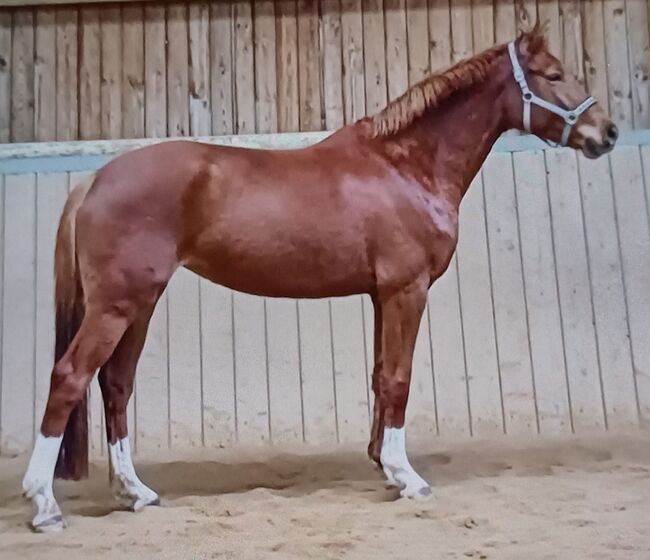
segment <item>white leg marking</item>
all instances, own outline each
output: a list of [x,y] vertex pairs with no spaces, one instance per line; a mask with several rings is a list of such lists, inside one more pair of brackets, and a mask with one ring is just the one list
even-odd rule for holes
[[109,445],[109,457],[111,472],[111,486],[114,496],[124,505],[136,511],[140,510],[147,505],[154,505],[159,503],[159,498],[157,494],[140,481],[135,471],[132,461],[128,436],[116,442],[114,445]]
[[400,488],[400,496],[409,498],[422,500],[430,497],[432,493],[428,484],[415,471],[410,464],[406,452],[404,428],[385,428],[380,458],[388,483],[393,483]]
[[53,480],[55,467],[63,436],[53,437],[46,437],[39,433],[22,483],[24,495],[32,501],[36,512],[31,524],[35,530],[41,532],[61,531],[65,526],[62,514],[53,494]]

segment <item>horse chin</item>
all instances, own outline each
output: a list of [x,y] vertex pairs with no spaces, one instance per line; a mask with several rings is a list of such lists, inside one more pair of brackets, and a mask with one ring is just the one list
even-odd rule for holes
[[589,137],[584,143],[582,147],[582,152],[585,157],[589,159],[596,159],[612,151],[614,144],[609,142],[606,144],[600,144]]

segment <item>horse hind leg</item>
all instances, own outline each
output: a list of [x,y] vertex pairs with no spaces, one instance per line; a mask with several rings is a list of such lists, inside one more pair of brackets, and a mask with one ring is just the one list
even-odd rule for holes
[[159,496],[141,481],[137,475],[132,461],[127,422],[127,404],[132,394],[137,363],[144,346],[147,331],[153,309],[153,307],[140,313],[125,333],[113,353],[100,370],[99,378],[104,404],[110,468],[109,472],[111,491],[120,504],[136,512],[148,505],[159,505]]

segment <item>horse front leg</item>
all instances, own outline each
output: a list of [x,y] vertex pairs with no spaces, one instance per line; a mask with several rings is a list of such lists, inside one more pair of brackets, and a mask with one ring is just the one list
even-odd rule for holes
[[382,319],[381,346],[382,355],[379,382],[379,391],[383,415],[382,422],[384,426],[380,455],[380,462],[389,483],[398,486],[402,497],[417,499],[425,499],[431,496],[432,492],[427,482],[418,475],[409,462],[406,452],[405,415],[409,392],[413,354],[418,330],[425,306],[428,283],[423,277],[398,292],[379,299]]

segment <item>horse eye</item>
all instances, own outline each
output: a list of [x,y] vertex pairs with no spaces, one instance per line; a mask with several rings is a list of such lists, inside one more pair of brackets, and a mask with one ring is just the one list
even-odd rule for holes
[[561,81],[562,77],[563,76],[559,73],[555,73],[546,76],[547,80],[554,82]]

